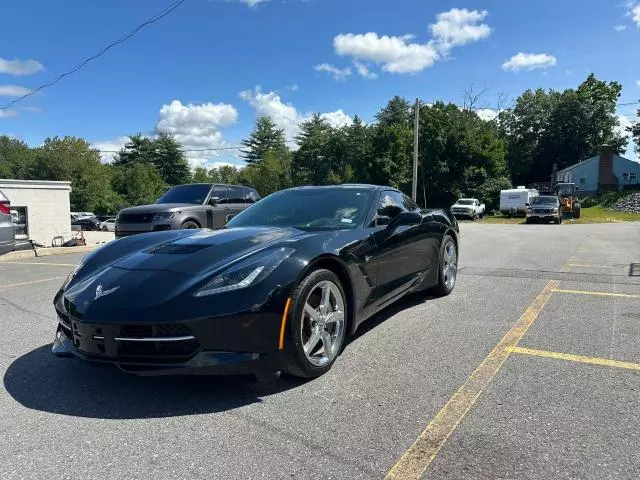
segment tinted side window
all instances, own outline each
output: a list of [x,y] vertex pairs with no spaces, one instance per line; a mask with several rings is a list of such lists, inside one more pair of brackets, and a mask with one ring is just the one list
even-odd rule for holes
[[412,199],[407,196],[403,194],[402,196],[404,205],[408,212],[409,211],[413,211],[418,210],[418,206],[414,203]]
[[251,188],[245,188],[245,203],[250,204],[252,204],[256,202],[260,199],[260,197],[256,190]]
[[215,186],[214,186],[211,192],[211,198],[215,197],[219,198],[218,204],[223,204],[228,203],[228,186],[217,185]]
[[405,205],[404,195],[398,192],[392,191],[383,191],[378,204],[376,219],[376,225],[385,225],[389,224],[391,220],[401,213],[410,210]]
[[245,203],[244,197],[245,195],[245,189],[242,187],[229,187],[228,203],[236,204],[240,204]]

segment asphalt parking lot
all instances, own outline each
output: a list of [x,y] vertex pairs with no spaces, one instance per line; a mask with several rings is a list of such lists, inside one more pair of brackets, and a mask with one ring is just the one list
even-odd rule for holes
[[640,421],[637,414],[640,397],[640,223],[593,225],[462,225],[460,269],[456,291],[447,298],[409,297],[370,320],[349,344],[330,373],[308,383],[284,377],[274,385],[263,385],[245,377],[138,378],[107,368],[93,368],[73,360],[55,358],[50,352],[56,321],[51,302],[56,290],[80,257],[67,255],[0,263],[0,373],[3,381],[0,396],[0,479],[110,478],[337,479],[423,478],[432,479],[640,479]]

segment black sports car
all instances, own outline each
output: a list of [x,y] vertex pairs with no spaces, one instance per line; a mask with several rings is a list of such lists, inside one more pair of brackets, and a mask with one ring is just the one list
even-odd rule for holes
[[421,211],[407,196],[389,187],[361,185],[302,187],[276,192],[237,215],[221,230],[184,230],[149,233],[116,240],[87,255],[64,283],[53,301],[60,321],[52,351],[58,356],[73,356],[90,362],[114,364],[127,372],[148,375],[210,373],[251,373],[265,379],[280,371],[303,377],[317,377],[329,369],[345,344],[345,339],[368,317],[410,292],[428,290],[447,296],[453,289],[457,278],[458,226],[454,217],[446,210]]

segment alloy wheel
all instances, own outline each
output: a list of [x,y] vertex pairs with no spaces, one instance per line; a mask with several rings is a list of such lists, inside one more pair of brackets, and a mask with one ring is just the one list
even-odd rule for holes
[[338,286],[331,281],[325,280],[315,285],[310,291],[305,302],[301,320],[301,332],[303,351],[308,361],[315,366],[321,367],[330,363],[339,354],[345,335],[345,318],[344,299]]
[[447,289],[452,290],[455,284],[457,275],[457,252],[455,244],[452,240],[448,240],[445,246],[443,254],[443,258],[442,275],[443,281]]

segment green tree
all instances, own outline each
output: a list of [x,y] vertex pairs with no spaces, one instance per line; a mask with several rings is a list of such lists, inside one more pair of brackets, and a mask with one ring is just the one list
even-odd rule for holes
[[257,190],[263,197],[282,189],[291,187],[290,178],[290,159],[288,155],[283,155],[269,150],[259,163],[250,165],[244,168],[239,175],[240,183],[251,186]]
[[141,163],[150,164],[156,167],[160,176],[167,185],[172,186],[191,182],[191,173],[188,161],[185,158],[180,146],[172,136],[162,132],[157,138],[144,137],[140,134],[129,136],[129,142],[124,146],[116,157],[114,163],[119,166],[134,163]]
[[300,132],[296,137],[296,141],[299,147],[293,154],[292,167],[293,176],[297,184],[302,184],[323,185],[329,183],[330,175],[332,171],[331,159],[329,153],[329,146],[333,131],[327,120],[316,113],[309,120],[305,121],[300,124]]
[[389,185],[405,190],[410,186],[412,179],[413,133],[413,114],[410,104],[403,98],[396,96],[376,115],[377,124],[373,129],[371,140],[372,144],[371,181],[378,184]]
[[112,165],[112,182],[114,190],[119,196],[121,200],[120,208],[134,205],[142,205],[154,203],[166,190],[166,186],[154,165],[147,163],[132,162],[125,165]]
[[472,111],[460,109],[454,105],[439,102],[431,106],[422,106],[420,112],[420,166],[418,180],[419,202],[434,206],[447,207],[460,196],[475,196],[484,200],[489,205],[495,199],[500,187],[508,184],[505,156],[506,148],[505,142],[494,124],[482,120]]
[[631,126],[626,129],[631,135],[632,139],[635,143],[636,147],[635,148],[636,152],[640,153],[640,109],[638,109],[637,114],[639,120]]
[[207,183],[211,182],[211,178],[209,174],[209,171],[204,167],[196,167],[194,170],[192,177],[192,182],[195,183]]
[[596,155],[603,144],[610,144],[617,152],[621,152],[626,144],[626,140],[614,131],[618,123],[615,111],[622,87],[618,82],[608,82],[599,80],[592,74],[576,89],[568,89],[561,92],[551,90],[547,92],[540,89],[533,92],[529,90],[523,93],[517,100],[514,110],[504,118],[504,130],[509,142],[508,164],[515,183],[524,184],[536,181],[549,181],[554,163],[560,169]]
[[54,138],[46,138],[43,145],[34,151],[35,158],[28,175],[29,179],[71,181],[72,190],[70,196],[71,209],[79,211],[102,211],[113,208],[114,204],[117,200],[111,188],[111,177],[109,167],[101,163],[99,152],[91,147],[86,140],[74,137]]
[[231,184],[236,184],[240,183],[239,181],[240,171],[237,167],[230,165],[223,165],[214,169],[210,174],[216,178],[216,183]]
[[278,129],[275,124],[269,116],[261,116],[256,121],[255,127],[247,139],[242,140],[242,144],[245,148],[241,151],[241,155],[249,165],[253,165],[262,161],[268,153],[274,153],[277,155],[283,154],[288,151],[283,129]]
[[25,142],[5,135],[0,135],[0,178],[24,179],[28,179],[34,159],[33,151],[28,146]]

